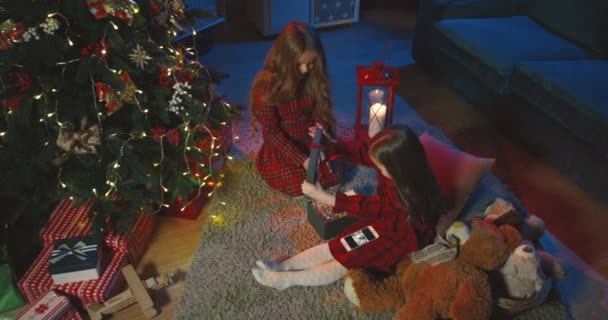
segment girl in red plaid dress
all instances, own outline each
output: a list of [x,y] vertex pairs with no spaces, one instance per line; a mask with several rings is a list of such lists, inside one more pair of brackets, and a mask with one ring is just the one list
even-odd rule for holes
[[[433,173],[428,163],[424,149],[417,136],[409,129],[395,128],[384,129],[369,142],[369,149],[363,144],[352,146],[341,144],[337,145],[347,159],[356,163],[376,167],[378,176],[378,185],[376,195],[369,197],[358,195],[348,195],[339,191],[335,196],[318,187],[305,181],[302,185],[303,193],[318,201],[334,206],[334,210],[347,212],[358,220],[334,239],[304,251],[280,263],[256,261],[256,267],[252,269],[255,279],[261,284],[282,290],[288,287],[298,285],[304,286],[325,285],[342,278],[349,269],[360,268],[387,273],[392,272],[396,264],[409,256],[409,254],[433,242],[436,223],[440,215],[446,212],[448,205],[441,193]],[[341,238],[370,225],[375,229],[380,237],[348,252],[340,241]]]
[[[330,89],[326,66],[324,50],[319,36],[311,26],[297,21],[289,22],[278,36],[266,57],[263,68],[257,75],[253,82],[250,98],[253,130],[257,132],[256,121],[261,125],[263,141],[256,158],[256,167],[262,178],[273,188],[293,197],[302,196],[301,183],[305,178],[312,139],[308,133],[310,128],[319,123],[330,136],[335,136],[335,119],[333,114]],[[335,169],[331,174],[328,166],[325,166],[321,176],[321,184],[325,187],[340,184],[341,176]],[[326,148],[325,155],[330,156]]]

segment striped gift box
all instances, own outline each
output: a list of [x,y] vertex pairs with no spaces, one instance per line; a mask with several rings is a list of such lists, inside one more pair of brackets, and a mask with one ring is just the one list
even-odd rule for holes
[[53,282],[48,269],[48,260],[53,249],[53,246],[48,246],[40,253],[19,281],[18,286],[26,301],[31,304],[37,299],[46,294],[51,289]]
[[87,216],[88,213],[93,204],[93,200],[86,201],[81,205],[77,205],[76,200],[64,199],[60,201],[60,202],[50,215],[48,223],[42,230],[40,236],[44,247],[52,246],[55,241],[58,240],[88,235],[90,233],[92,221]]
[[[63,199],[57,206],[51,214],[48,223],[41,232],[41,239],[44,247],[52,246],[55,241],[67,238],[71,238],[90,235],[92,222],[88,217],[88,213],[93,204],[93,200],[88,201],[79,206],[75,200]],[[104,240],[107,246],[113,250],[124,252],[128,253],[129,264],[137,265],[146,248],[154,227],[156,219],[156,215],[140,215],[132,227],[129,233],[125,234],[108,233]]]
[[105,239],[106,245],[114,250],[127,253],[127,258],[129,263],[135,266],[139,261],[143,255],[147,247],[156,223],[156,215],[140,215],[133,226],[131,228],[129,234],[118,234],[110,233]]

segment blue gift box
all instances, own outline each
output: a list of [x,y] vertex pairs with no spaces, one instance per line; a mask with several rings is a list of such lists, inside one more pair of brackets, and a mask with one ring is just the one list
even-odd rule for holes
[[101,241],[99,237],[90,235],[81,237],[69,238],[55,241],[52,253],[49,259],[49,272],[55,284],[59,284],[73,282],[98,279],[100,275],[101,247]]

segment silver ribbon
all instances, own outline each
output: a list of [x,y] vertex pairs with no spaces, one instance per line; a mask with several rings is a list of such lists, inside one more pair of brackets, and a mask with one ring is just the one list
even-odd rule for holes
[[79,259],[79,260],[83,261],[87,259],[87,252],[93,251],[97,250],[97,245],[87,245],[84,241],[79,241],[72,247],[66,244],[63,244],[56,249],[53,250],[51,259],[49,259],[50,263],[54,264],[66,257],[72,255]]

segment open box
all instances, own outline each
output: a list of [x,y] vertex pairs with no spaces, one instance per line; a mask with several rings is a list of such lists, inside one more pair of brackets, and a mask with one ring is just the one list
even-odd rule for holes
[[[333,212],[333,208],[329,206],[311,199],[307,195],[307,220],[312,226],[322,239],[327,240],[335,237],[346,227],[356,221],[356,219],[347,215],[345,212],[339,213]],[[314,184],[318,173],[318,166],[320,155],[320,142],[322,134],[321,130],[317,129],[313,138],[309,160],[309,166],[307,172],[307,181]]]

